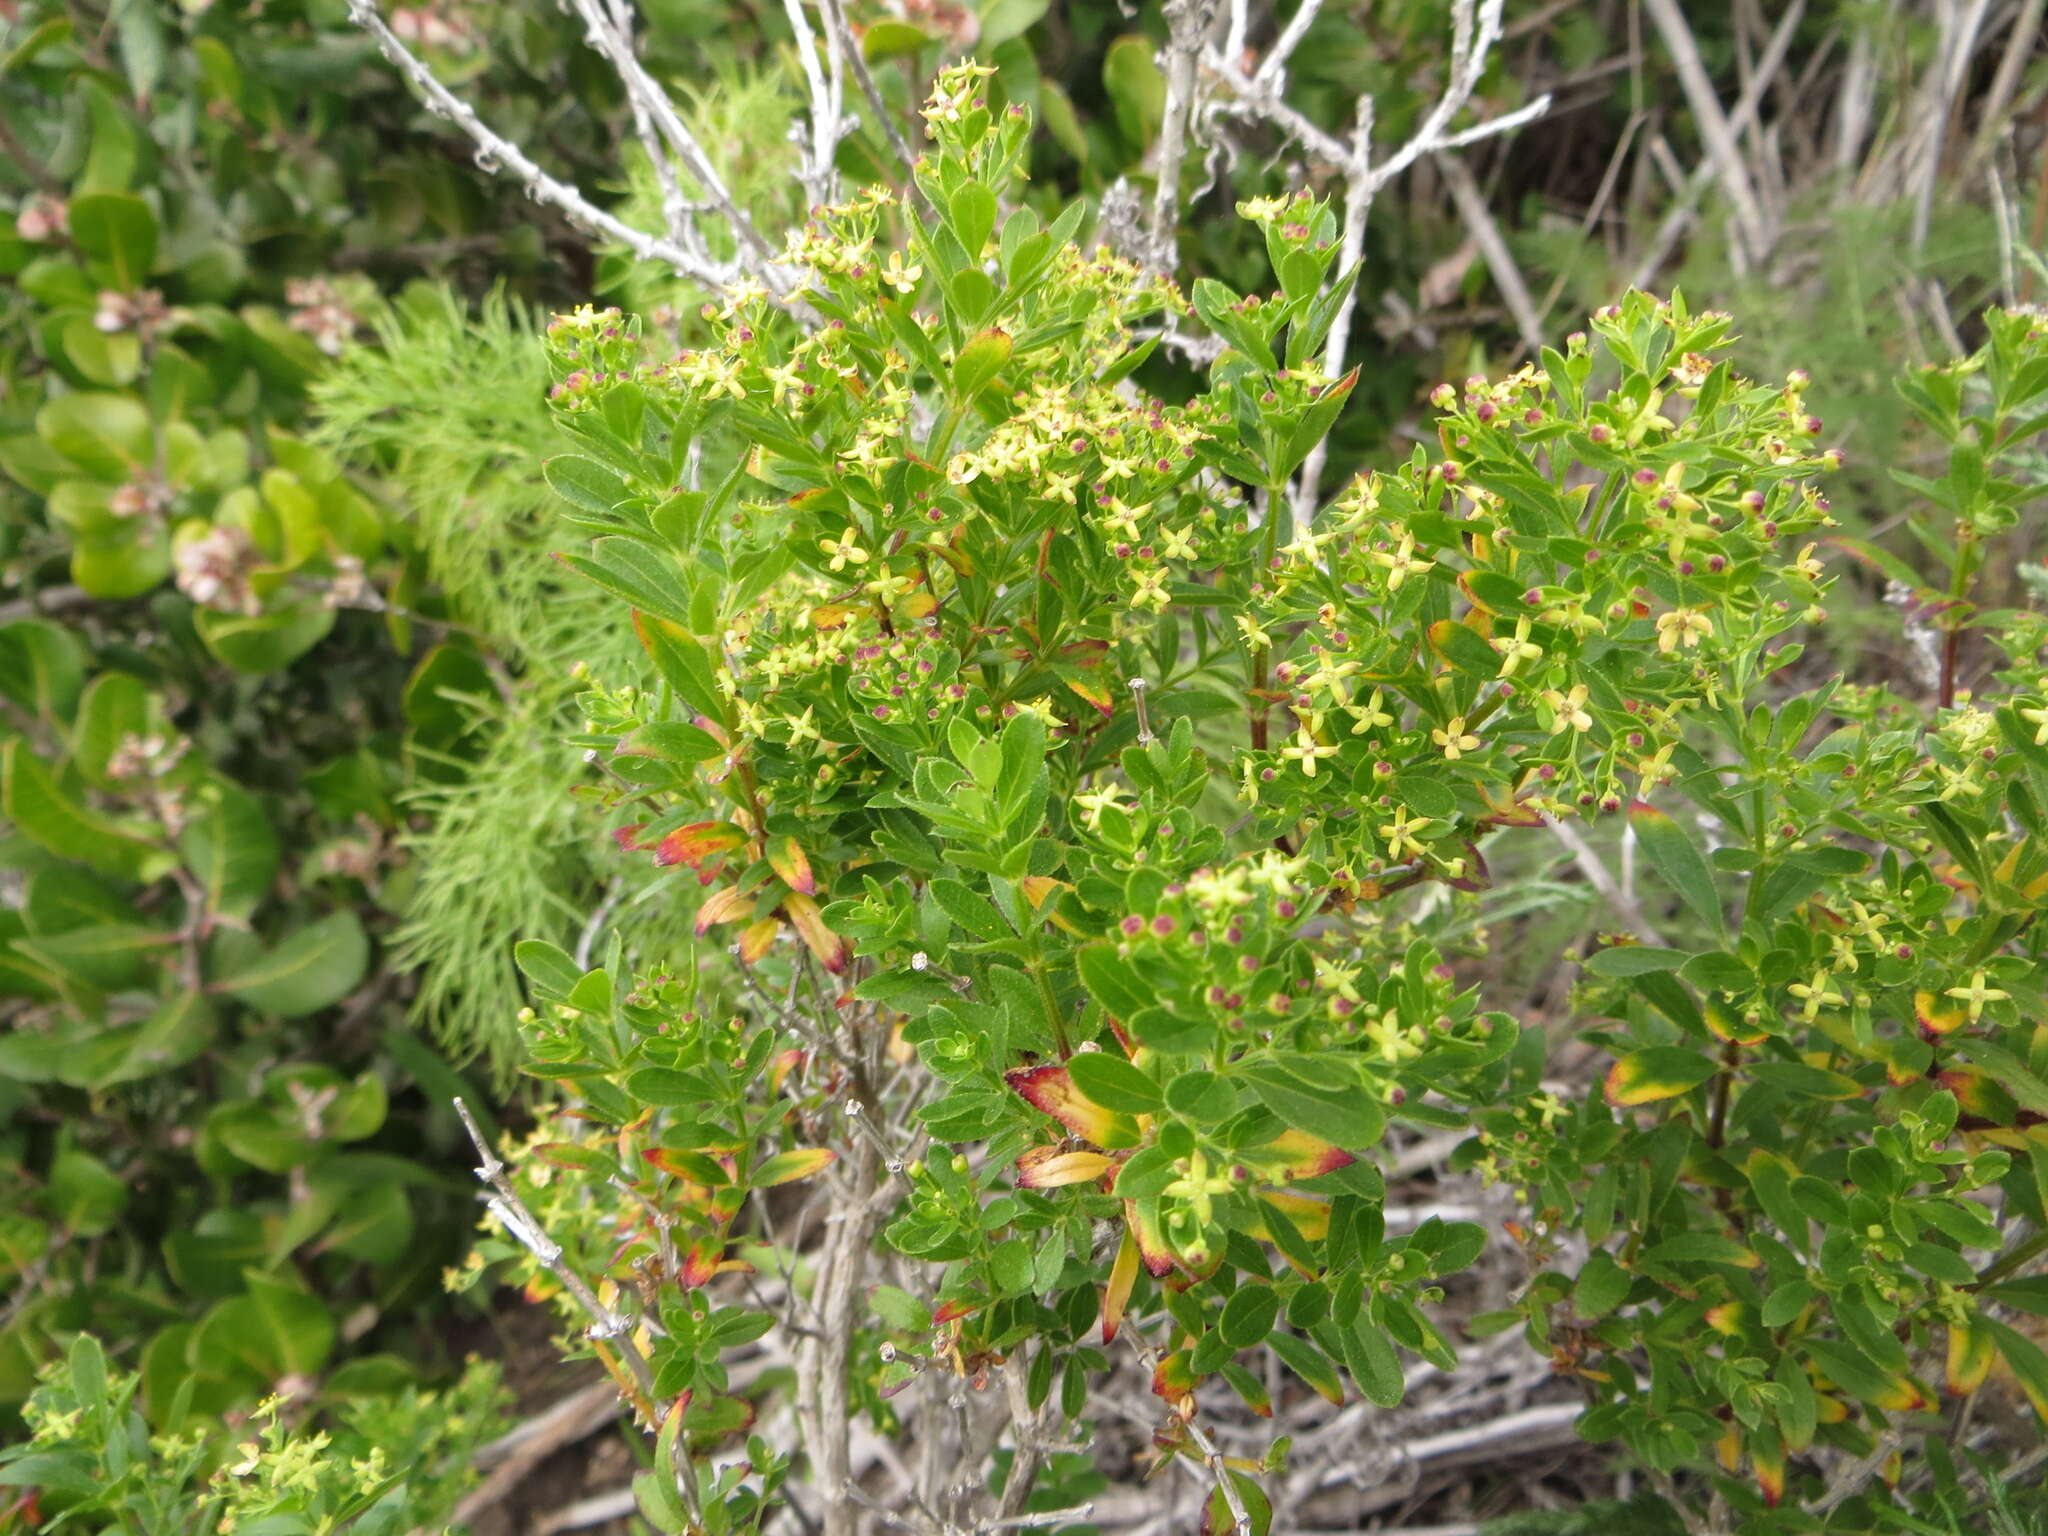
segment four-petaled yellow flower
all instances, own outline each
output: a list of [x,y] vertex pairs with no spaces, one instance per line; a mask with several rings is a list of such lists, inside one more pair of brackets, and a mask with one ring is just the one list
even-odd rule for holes
[[1467,731],[1465,716],[1453,717],[1446,728],[1432,729],[1431,739],[1442,751],[1447,760],[1455,761],[1465,753],[1477,750],[1481,745],[1481,738]]
[[821,549],[830,556],[829,569],[834,572],[842,571],[849,562],[857,567],[866,563],[871,556],[859,546],[857,529],[849,527],[837,542],[826,540],[819,540]]
[[1661,616],[1656,620],[1657,648],[1662,653],[1670,653],[1682,645],[1688,649],[1697,648],[1703,637],[1711,635],[1713,628],[1711,620],[1701,611],[1681,608]]
[[1567,694],[1554,689],[1544,692],[1543,701],[1555,717],[1550,729],[1554,736],[1568,728],[1578,732],[1584,732],[1591,729],[1593,722],[1591,715],[1585,707],[1588,696],[1588,687],[1584,684],[1576,684]]
[[1390,727],[1395,724],[1395,717],[1382,708],[1383,690],[1376,688],[1363,706],[1345,706],[1358,722],[1353,726],[1352,735],[1361,734],[1370,729]]
[[1531,619],[1524,617],[1518,620],[1514,636],[1510,639],[1496,642],[1496,648],[1502,652],[1503,661],[1497,677],[1510,678],[1525,661],[1539,660],[1545,653],[1542,647],[1530,640]]
[[1304,776],[1313,778],[1318,772],[1318,760],[1335,754],[1338,749],[1335,745],[1322,743],[1315,736],[1311,721],[1303,721],[1299,727],[1295,743],[1282,749],[1280,754],[1283,758],[1299,763]]
[[1408,856],[1420,858],[1424,852],[1423,846],[1413,834],[1433,824],[1431,817],[1413,818],[1405,807],[1396,807],[1393,822],[1378,825],[1378,833],[1388,841],[1390,853],[1396,860]]
[[922,266],[914,263],[906,267],[900,252],[892,251],[881,275],[882,282],[904,296],[914,291],[922,272]]
[[1435,562],[1414,558],[1415,539],[1412,533],[1403,528],[1399,532],[1399,542],[1395,552],[1373,551],[1368,558],[1388,571],[1387,590],[1391,593],[1399,590],[1409,575],[1424,573],[1434,568]]
[[1981,968],[1974,973],[1968,986],[1945,989],[1945,995],[1965,1002],[1968,1006],[1968,1014],[1972,1023],[1979,1019],[1986,1003],[2007,1000],[2010,994],[2004,991],[1986,986],[1987,973]]
[[1823,1006],[1846,1004],[1846,997],[1830,988],[1830,973],[1823,968],[1815,970],[1809,984],[1792,983],[1787,990],[1793,996],[1803,1000],[1802,1019],[1812,1023]]

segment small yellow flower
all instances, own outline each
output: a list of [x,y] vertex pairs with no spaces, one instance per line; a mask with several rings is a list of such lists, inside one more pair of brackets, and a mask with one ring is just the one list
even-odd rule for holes
[[1550,729],[1553,736],[1569,728],[1578,732],[1590,730],[1593,723],[1592,717],[1585,707],[1588,696],[1588,687],[1584,684],[1577,684],[1567,693],[1549,689],[1541,698],[1555,717]]
[[1655,623],[1659,652],[1668,654],[1681,646],[1688,649],[1697,648],[1702,638],[1712,634],[1713,628],[1710,618],[1700,611],[1681,608],[1660,616]]
[[922,266],[914,263],[906,267],[900,252],[892,251],[881,275],[882,282],[904,296],[914,291],[922,272]]
[[1946,989],[1945,995],[1967,1003],[1969,1016],[1973,1023],[1980,1018],[1986,1003],[2007,1000],[2010,993],[1986,986],[1987,973],[1979,968],[1973,975],[1968,986]]
[[1301,723],[1294,744],[1282,749],[1280,755],[1287,760],[1298,762],[1305,777],[1316,777],[1318,760],[1335,754],[1338,749],[1335,745],[1322,743],[1315,736],[1311,720]]
[[1806,984],[1792,983],[1787,989],[1792,996],[1803,1000],[1801,1015],[1806,1022],[1813,1022],[1822,1006],[1846,1004],[1846,997],[1830,988],[1830,973],[1823,968],[1815,971],[1810,982]]
[[1391,855],[1398,860],[1406,856],[1421,857],[1425,851],[1413,834],[1433,824],[1431,818],[1413,818],[1405,807],[1396,807],[1393,822],[1379,825],[1378,832],[1387,839]]
[[1531,619],[1524,617],[1518,620],[1514,635],[1511,639],[1496,642],[1496,647],[1504,655],[1498,678],[1510,678],[1524,662],[1539,660],[1545,653],[1542,647],[1530,640]]
[[1477,750],[1481,745],[1481,738],[1467,731],[1465,716],[1453,717],[1446,728],[1432,729],[1431,739],[1442,751],[1447,760],[1456,761],[1465,753]]
[[849,526],[837,542],[826,540],[819,540],[821,549],[830,556],[829,569],[838,573],[850,563],[857,567],[866,563],[871,556],[859,546],[857,530]]

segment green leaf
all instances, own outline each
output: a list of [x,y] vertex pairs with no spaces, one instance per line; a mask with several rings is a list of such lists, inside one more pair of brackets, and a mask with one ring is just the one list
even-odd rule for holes
[[[949,222],[971,261],[979,262],[997,220],[997,203],[994,193],[979,181],[968,181],[953,193],[948,203]],[[963,389],[961,393],[973,393]]]
[[900,1332],[916,1335],[928,1334],[934,1326],[933,1315],[926,1304],[908,1292],[894,1286],[884,1284],[875,1286],[869,1293],[870,1308],[891,1328]]
[[569,954],[552,943],[540,940],[526,940],[514,945],[514,963],[541,995],[564,998],[574,989],[584,973]]
[[1775,1287],[1766,1298],[1760,1312],[1760,1319],[1766,1328],[1782,1328],[1794,1321],[1820,1294],[1814,1286],[1804,1281],[1794,1281]]
[[142,287],[154,263],[158,236],[157,223],[146,201],[130,193],[99,192],[72,198],[67,209],[71,237],[82,253],[98,264],[105,286],[130,293]]
[[1630,978],[1656,972],[1678,971],[1690,958],[1685,952],[1638,945],[1615,945],[1596,952],[1585,961],[1585,969],[1606,979]]
[[1687,831],[1670,816],[1640,800],[1629,808],[1629,819],[1651,867],[1679,894],[1689,908],[1718,933],[1722,923],[1722,911],[1707,861]]
[[187,824],[178,841],[187,868],[198,883],[208,914],[246,918],[268,891],[279,861],[279,842],[260,801],[239,786],[221,779],[208,785],[199,800],[204,809]]
[[1338,1379],[1336,1366],[1330,1363],[1330,1357],[1307,1340],[1290,1333],[1275,1333],[1267,1336],[1266,1344],[1287,1368],[1304,1381],[1326,1402],[1342,1406],[1344,1399],[1344,1383]]
[[564,500],[585,511],[609,514],[630,495],[624,482],[616,473],[593,459],[576,455],[561,455],[545,460],[542,465],[543,478]]
[[1066,1062],[1069,1077],[1084,1096],[1108,1109],[1133,1114],[1154,1113],[1164,1105],[1163,1095],[1152,1079],[1127,1059],[1108,1051],[1080,1051]]
[[0,694],[38,720],[51,725],[70,718],[84,687],[86,656],[81,644],[67,631],[40,620],[22,620],[0,626]]
[[1405,1382],[1392,1341],[1379,1324],[1371,1307],[1361,1311],[1354,1325],[1343,1332],[1346,1364],[1354,1380],[1369,1401],[1382,1408],[1397,1407],[1404,1396]]
[[74,729],[72,762],[82,776],[99,789],[113,786],[106,768],[128,738],[142,738],[149,732],[150,697],[142,680],[126,672],[108,671],[95,677],[80,699]]
[[128,1187],[100,1159],[75,1149],[61,1150],[52,1162],[47,1193],[54,1216],[64,1229],[85,1236],[99,1236],[111,1230],[127,1203]]
[[1012,932],[995,907],[987,898],[959,880],[939,878],[930,882],[929,891],[938,905],[954,923],[976,940],[993,941],[1012,938]]
[[84,470],[106,481],[124,481],[137,466],[153,461],[154,439],[148,411],[131,397],[109,393],[81,392],[58,396],[42,406],[36,417],[37,432],[46,444]]
[[1011,337],[1001,329],[992,328],[979,332],[961,347],[953,369],[953,395],[961,400],[971,400],[996,377],[1009,362],[1013,349]]
[[150,844],[127,833],[68,797],[25,741],[17,738],[0,747],[0,811],[28,838],[58,856],[73,859],[103,873],[129,879],[146,879],[164,864],[165,856]]
[[1717,1071],[1716,1063],[1701,1053],[1676,1047],[1654,1047],[1632,1052],[1616,1061],[1606,1077],[1605,1093],[1609,1103],[1618,1106],[1634,1106],[1678,1096],[1706,1081]]
[[637,609],[688,628],[690,595],[674,560],[634,540],[614,537],[595,540],[592,555],[562,554],[558,558],[608,592]]
[[1573,1306],[1580,1317],[1590,1320],[1604,1316],[1620,1305],[1633,1285],[1635,1277],[1603,1250],[1596,1250],[1589,1257],[1573,1286]]
[[1278,1318],[1279,1296],[1271,1285],[1248,1279],[1225,1303],[1218,1325],[1221,1336],[1235,1349],[1253,1348],[1263,1342],[1271,1332]]
[[202,1323],[194,1352],[200,1359],[217,1351],[248,1366],[262,1379],[273,1383],[284,1376],[316,1374],[331,1353],[336,1337],[336,1326],[323,1301],[253,1268],[244,1272],[246,1294],[218,1303]]
[[1705,1263],[1730,1264],[1745,1268],[1754,1267],[1759,1262],[1755,1253],[1739,1242],[1719,1234],[1703,1232],[1679,1233],[1652,1246],[1642,1255],[1646,1261],[1660,1264],[1679,1263]]
[[1288,1125],[1351,1152],[1360,1151],[1375,1144],[1385,1130],[1385,1114],[1378,1102],[1360,1086],[1316,1088],[1268,1064],[1256,1063],[1245,1068],[1245,1074],[1262,1103]]
[[370,945],[355,913],[343,910],[293,932],[268,954],[217,981],[218,987],[258,1010],[286,1018],[300,1017],[339,1002],[360,984],[368,964]]
[[194,611],[193,624],[208,649],[227,666],[251,676],[279,672],[313,648],[333,628],[336,612],[321,603],[310,600],[265,613],[248,615],[203,608]]
[[1418,816],[1434,820],[1444,820],[1455,815],[1457,807],[1456,796],[1448,785],[1436,778],[1423,774],[1409,773],[1395,776],[1390,786],[1395,797]]
[[1117,952],[1114,943],[1099,942],[1083,946],[1076,954],[1077,970],[1086,989],[1110,1016],[1127,1020],[1153,1003],[1154,997],[1133,969]]

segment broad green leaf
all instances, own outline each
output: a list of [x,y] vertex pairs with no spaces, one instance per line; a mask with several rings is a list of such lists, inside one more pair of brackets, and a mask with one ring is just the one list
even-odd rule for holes
[[277,836],[260,802],[245,790],[226,780],[215,780],[194,797],[203,808],[187,824],[179,839],[179,849],[210,913],[245,919],[267,892],[280,860]]
[[1722,912],[1708,862],[1686,830],[1670,816],[1640,800],[1629,809],[1629,821],[1653,870],[1680,895],[1688,907],[1717,933],[1722,926]]
[[1272,1286],[1248,1279],[1225,1303],[1218,1325],[1221,1336],[1235,1349],[1252,1348],[1262,1343],[1270,1334],[1278,1317],[1279,1296]]
[[99,192],[72,198],[67,210],[71,237],[81,252],[95,263],[106,286],[131,293],[143,285],[155,261],[158,234],[157,223],[146,201],[130,193]]
[[335,611],[316,601],[308,601],[267,613],[248,615],[203,608],[194,611],[193,624],[209,650],[230,668],[247,674],[260,675],[283,670],[325,638],[335,623]]
[[110,788],[114,782],[107,771],[110,762],[128,740],[145,738],[150,726],[150,696],[142,680],[126,672],[108,671],[95,677],[80,701],[75,724],[72,761],[82,775],[97,788]]
[[79,804],[64,792],[26,742],[17,738],[0,747],[0,811],[28,838],[58,856],[79,861],[102,873],[134,880],[150,879],[167,861],[167,854]]
[[1377,1100],[1355,1083],[1349,1086],[1334,1083],[1327,1088],[1315,1088],[1276,1068],[1260,1066],[1245,1070],[1252,1087],[1263,1104],[1288,1125],[1350,1152],[1360,1151],[1375,1144],[1385,1129],[1385,1115]]
[[1067,1061],[1067,1070],[1075,1086],[1087,1098],[1112,1110],[1136,1114],[1152,1113],[1163,1107],[1163,1096],[1157,1084],[1129,1060],[1110,1051],[1080,1051]]
[[0,626],[0,694],[32,717],[49,725],[70,719],[84,687],[86,656],[77,639],[68,631],[40,620],[21,620]]
[[149,414],[140,403],[124,395],[96,392],[80,392],[56,396],[41,407],[36,418],[38,436],[51,448],[88,473],[108,481],[125,481],[136,467],[153,461],[154,439]]
[[369,943],[355,913],[344,910],[294,931],[267,954],[215,981],[215,986],[260,1011],[287,1018],[300,1017],[339,1002],[360,984],[368,965]]

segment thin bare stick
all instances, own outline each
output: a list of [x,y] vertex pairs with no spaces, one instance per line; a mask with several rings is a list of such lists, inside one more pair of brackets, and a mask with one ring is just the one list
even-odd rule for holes
[[1680,84],[1730,202],[1740,239],[1739,247],[1758,264],[1767,256],[1772,241],[1768,223],[1756,196],[1734,132],[1709,77],[1690,28],[1676,0],[1642,0],[1678,71]]
[[810,146],[801,158],[798,176],[804,187],[808,201],[814,206],[830,204],[836,180],[834,162],[840,129],[839,94],[839,56],[836,48],[833,53],[833,79],[828,81],[820,59],[816,37],[810,25],[801,0],[784,0],[784,7],[794,33],[799,62],[809,94]]
[[1615,913],[1643,943],[1662,948],[1665,941],[1634,901],[1629,898],[1596,852],[1575,827],[1568,823],[1546,815],[1543,820],[1553,835],[1571,854],[1582,873]]
[[899,163],[904,177],[906,193],[923,201],[923,195],[916,185],[913,172],[916,159],[881,94],[863,53],[852,37],[841,0],[819,0],[831,47],[844,58]]
[[1180,211],[1180,179],[1192,115],[1197,60],[1203,40],[1214,20],[1216,0],[1166,0],[1165,11],[1169,34],[1165,69],[1167,92],[1158,144],[1157,181],[1148,229],[1148,264],[1168,274],[1177,266],[1177,224]]
[[[1716,163],[1710,158],[1697,167],[1686,181],[1631,277],[1631,287],[1645,287],[1663,264],[1694,217],[1695,210],[1716,175]],[[1773,33],[1748,85],[1727,121],[1731,133],[1741,134],[1754,119],[1765,95],[1781,69],[1805,7],[1805,0],[1793,0]]]
[[592,44],[607,57],[628,93],[635,95],[679,161],[733,231],[739,247],[741,264],[772,293],[784,293],[792,281],[787,273],[768,264],[773,252],[743,209],[739,207],[706,152],[683,121],[669,97],[640,64],[629,43],[616,30],[597,0],[570,0],[585,22]]
[[679,274],[707,286],[721,287],[730,274],[670,239],[631,226],[592,204],[580,191],[545,172],[518,148],[485,125],[472,107],[453,94],[394,34],[376,8],[375,0],[350,0],[349,13],[355,24],[371,34],[386,58],[419,89],[431,111],[453,123],[477,145],[479,165],[504,169],[530,189],[535,199],[557,208],[575,224],[617,240],[642,259],[667,264]]
[[1971,156],[1979,161],[1988,158],[1995,144],[2008,131],[2007,113],[2018,90],[2027,65],[2032,60],[2048,5],[2048,0],[2024,0],[2014,22],[1992,83],[1979,104],[1979,125]]
[[1254,76],[1254,80],[1275,83],[1284,78],[1286,65],[1320,12],[1322,0],[1303,0],[1273,46],[1261,60]]
[[1506,306],[1516,322],[1526,354],[1536,356],[1544,344],[1541,321],[1532,296],[1483,194],[1464,159],[1441,153],[1433,158],[1470,235],[1478,246]]

